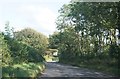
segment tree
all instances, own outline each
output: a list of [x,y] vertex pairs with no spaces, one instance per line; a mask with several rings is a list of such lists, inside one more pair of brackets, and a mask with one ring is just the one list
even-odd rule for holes
[[[44,60],[43,55],[42,57],[42,52],[43,54],[47,46],[47,42],[48,44],[47,40],[46,36],[45,36],[41,34],[40,34],[34,30],[30,29],[26,29],[22,31],[14,32],[13,33],[10,29],[12,28],[8,25],[10,24],[7,24],[5,30],[6,30],[4,34],[4,38],[6,41],[7,46],[9,51],[9,53],[13,61],[11,64],[19,63],[24,62],[43,62]],[[14,37],[10,35],[14,34],[15,35]],[[9,57],[8,58],[9,60]]]
[[[91,2],[80,2],[72,1],[68,4],[65,4],[59,11],[60,15],[58,17],[56,22],[58,30],[62,33],[61,38],[59,38],[59,40],[62,38],[64,40],[60,41],[61,46],[57,46],[62,49],[59,50],[61,55],[63,58],[65,55],[66,59],[63,60],[69,62],[73,63],[66,57],[73,56],[73,58],[76,58],[75,62],[76,61],[80,61],[76,63],[79,63],[84,61],[87,62],[91,62],[92,60],[97,61],[110,63],[113,61],[115,63],[111,63],[114,64],[118,63],[118,57],[116,56],[119,56],[118,52],[119,48],[116,43],[116,37],[115,35],[116,31],[116,27],[118,30],[118,15],[119,17],[118,3],[116,2],[108,2],[110,3],[102,2],[104,3],[100,2],[95,3]],[[69,30],[71,33],[70,33],[66,32],[66,29],[71,28],[72,26],[73,30]],[[71,52],[71,53],[64,55],[63,54],[62,56],[63,52]],[[77,45],[73,47],[69,47],[69,44],[74,45],[74,44]],[[113,46],[116,51],[117,52],[113,52],[111,48],[113,48]],[[77,41],[70,41],[71,39]],[[66,41],[68,42],[69,40],[69,43],[66,43]],[[75,55],[73,54],[77,53],[77,55]],[[113,60],[111,61],[106,61],[108,60]],[[73,31],[75,33],[73,34],[72,34]],[[73,50],[71,49],[75,49],[75,51]],[[102,59],[107,58],[104,60]],[[68,38],[70,39],[67,39]],[[76,47],[77,46],[79,47]],[[70,50],[67,50],[68,49]],[[61,50],[63,51],[60,51]],[[78,58],[78,60],[77,59]]]
[[49,48],[56,49],[57,49],[60,42],[59,37],[59,32],[54,32],[53,34],[49,36]]
[[44,35],[38,32],[37,32],[34,30],[30,28],[25,28],[27,29],[24,29],[15,33],[15,38],[19,41],[21,41],[26,44],[34,48],[39,51],[40,54],[44,53],[45,49],[46,50],[48,43],[48,38]]
[[6,40],[4,40],[4,37],[2,33],[0,33],[0,61],[3,63],[0,63],[0,66],[1,64],[3,68],[4,65],[7,65],[11,63],[12,61],[10,53],[10,51],[6,42]]
[[10,24],[8,20],[5,25],[5,30],[4,34],[9,37],[14,37],[13,32],[14,32],[14,28],[9,26],[11,25]]

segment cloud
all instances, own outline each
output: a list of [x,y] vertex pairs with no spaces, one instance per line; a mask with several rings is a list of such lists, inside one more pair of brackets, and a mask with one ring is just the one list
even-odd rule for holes
[[25,5],[21,7],[20,8],[21,13],[22,11],[22,15],[24,15],[26,17],[27,21],[31,22],[36,25],[32,25],[35,27],[33,28],[39,29],[43,31],[44,31],[44,33],[48,34],[46,35],[53,33],[56,29],[55,21],[57,17],[58,16],[54,13],[56,12],[54,12],[50,9],[47,7],[45,7],[37,5]]
[[3,3],[7,3],[5,2],[10,3],[44,3],[42,2],[47,3],[56,3],[54,2],[59,3],[67,3],[71,0],[0,0],[2,4]]
[[[2,31],[3,32],[4,30],[5,23],[2,20],[0,15],[0,31]],[[1,14],[0,14],[1,15]]]
[[4,31],[4,29],[3,25],[4,25],[1,21],[0,19],[0,31]]
[[1,31],[5,30],[3,29],[5,28],[1,26],[3,26],[3,23],[1,17],[2,14],[1,13],[2,13],[1,8],[0,6],[0,32]]
[[[29,27],[34,29],[47,35],[51,34],[56,30],[56,26],[55,21],[58,15],[57,11],[61,8],[63,4],[68,2],[71,0],[58,0],[60,1],[56,0],[9,0],[11,1],[6,0],[2,0],[0,4],[0,9],[2,6],[2,12],[1,10],[2,15],[0,13],[0,15],[2,18],[0,17],[0,29],[3,28],[6,21],[9,21],[11,26],[15,28],[15,30],[20,30],[24,28]],[[1,27],[2,24],[3,27]]]

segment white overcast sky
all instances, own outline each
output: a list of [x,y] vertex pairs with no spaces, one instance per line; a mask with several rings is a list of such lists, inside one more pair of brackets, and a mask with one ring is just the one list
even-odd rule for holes
[[57,17],[59,14],[58,15],[58,10],[63,6],[61,5],[66,4],[70,2],[70,0],[0,0],[0,31],[4,31],[4,29],[6,21],[9,21],[10,23],[10,25],[12,28],[13,26],[15,30],[20,30],[24,28],[29,27],[34,29],[48,36],[48,35],[53,33],[56,29],[55,21]]

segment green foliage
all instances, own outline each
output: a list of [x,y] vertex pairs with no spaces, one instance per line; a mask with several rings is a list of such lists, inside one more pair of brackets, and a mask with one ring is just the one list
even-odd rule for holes
[[111,45],[110,46],[109,53],[112,58],[118,59],[120,55],[120,46],[118,46],[113,44]]
[[3,65],[9,64],[12,60],[11,61],[11,56],[9,52],[10,52],[10,51],[7,44],[4,39],[4,35],[3,37],[2,33],[0,33],[0,60],[2,61],[2,65],[0,62],[0,65],[5,66]]
[[15,64],[12,66],[6,66],[2,68],[3,70],[2,75],[3,73],[3,78],[6,77],[35,77],[42,72],[45,68],[44,64],[42,63],[23,63],[21,64]]
[[[21,30],[23,31],[14,32],[9,25],[9,23],[7,23],[5,28],[5,32],[4,33],[0,33],[0,55],[2,55],[2,66],[3,76],[5,77],[9,77],[13,76],[18,77],[35,77],[38,73],[43,72],[41,71],[45,68],[42,68],[43,64],[33,64],[35,63],[39,63],[44,61],[45,60],[42,55],[43,55],[43,54],[47,47],[48,41],[47,37],[44,35],[35,31],[35,30],[29,28],[27,29]],[[25,63],[27,64],[22,64]],[[31,72],[33,73],[30,73]]]
[[43,54],[46,49],[48,44],[48,40],[46,36],[38,32],[37,32],[34,30],[30,28],[27,28],[20,31],[16,32],[15,33],[15,39],[18,39],[16,40],[21,41],[29,46],[30,46],[34,48],[38,51],[39,51],[40,54]]
[[9,20],[7,23],[6,21],[5,28],[5,35],[7,35],[9,37],[13,37],[14,36],[13,33],[14,29],[15,28],[11,27],[10,26]]
[[[47,38],[43,35],[38,33],[34,30],[30,29],[27,29],[23,30],[24,31],[14,33],[15,35],[16,36],[12,38],[7,35],[5,35],[5,39],[7,43],[9,46],[9,48],[10,52],[9,52],[13,60],[13,63],[29,62],[42,62],[44,61],[44,57],[43,59],[42,54],[45,50],[47,46]],[[22,35],[26,34],[25,35],[22,39],[22,37],[17,37],[18,34],[18,36],[20,35],[24,34]]]
[[30,50],[28,51],[28,55],[27,58],[28,62],[41,62],[45,61],[45,60],[41,54],[38,52],[40,51],[38,51],[33,48],[30,47],[26,50]]
[[59,42],[60,40],[58,38],[58,33],[56,32],[54,32],[54,34],[49,36],[49,48],[57,49],[58,48],[58,44],[61,42]]
[[18,41],[14,39],[14,40],[11,41],[13,42],[7,41],[10,46],[9,45],[10,49],[11,53],[10,53],[14,63],[28,62],[40,62],[44,61],[44,58],[40,55],[42,54],[38,54],[40,53],[34,48],[25,44],[20,41]]
[[[96,3],[88,2],[90,3],[84,2],[80,2],[72,1],[68,4],[63,6],[59,11],[60,15],[58,17],[56,22],[57,26],[57,27],[60,32],[58,32],[57,36],[53,34],[51,38],[50,36],[50,40],[53,39],[50,42],[51,45],[55,46],[55,43],[56,44],[59,51],[60,57],[59,55],[60,62],[71,63],[77,64],[81,64],[83,63],[87,65],[87,63],[93,64],[94,66],[95,62],[98,66],[100,64],[105,65],[106,69],[107,67],[111,67],[114,69],[116,66],[114,65],[118,65],[117,66],[118,69],[119,57],[119,47],[116,43],[116,31],[118,19],[118,9],[117,7],[118,3],[113,2],[107,3],[103,2],[105,3],[98,2]],[[56,40],[59,40],[59,43],[56,43]],[[96,63],[99,62],[99,64]],[[91,63],[92,62],[94,63]]]

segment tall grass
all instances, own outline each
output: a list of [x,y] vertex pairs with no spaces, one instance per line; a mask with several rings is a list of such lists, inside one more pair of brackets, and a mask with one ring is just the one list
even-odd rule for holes
[[6,66],[2,68],[2,73],[3,77],[35,77],[39,74],[41,74],[41,72],[45,69],[45,65],[42,63],[24,63],[20,64],[15,64],[10,66]]

